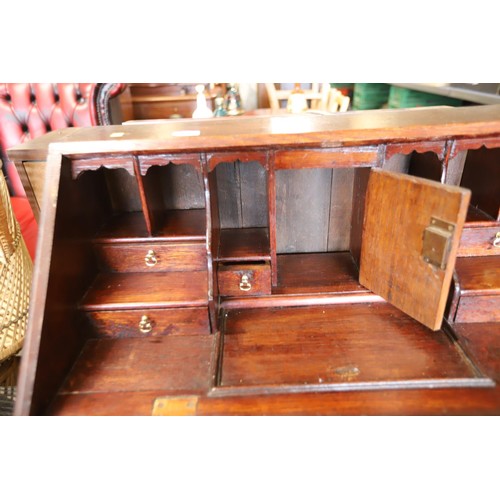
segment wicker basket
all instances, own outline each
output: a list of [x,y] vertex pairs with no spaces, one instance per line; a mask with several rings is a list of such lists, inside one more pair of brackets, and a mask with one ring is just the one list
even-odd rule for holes
[[0,363],[15,354],[22,348],[27,324],[30,291],[32,275],[32,262],[21,233],[19,225],[14,216],[10,202],[10,198],[4,177],[0,174]]

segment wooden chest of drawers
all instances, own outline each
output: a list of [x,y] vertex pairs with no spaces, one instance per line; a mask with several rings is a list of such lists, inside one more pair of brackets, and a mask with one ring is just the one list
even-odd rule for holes
[[500,408],[498,349],[500,345],[498,256],[500,123],[498,105],[474,108],[373,112],[326,116],[254,117],[75,130],[49,146],[58,136],[51,134],[9,151],[20,168],[24,161],[48,163],[28,333],[19,386],[16,414],[170,414],[180,411],[199,414],[419,414],[438,413],[499,414]]

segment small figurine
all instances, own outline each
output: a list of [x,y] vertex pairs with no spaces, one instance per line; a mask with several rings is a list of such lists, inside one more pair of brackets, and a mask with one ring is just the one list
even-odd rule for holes
[[224,98],[224,108],[226,109],[227,115],[232,116],[236,116],[242,114],[244,111],[242,106],[241,99],[238,88],[236,83],[230,83],[228,90]]
[[200,85],[196,85],[195,89],[197,92],[197,98],[196,96],[197,103],[197,107],[193,113],[192,117],[197,119],[200,118],[209,118],[213,117],[213,111],[208,107],[204,91],[206,87],[202,84],[198,84]]

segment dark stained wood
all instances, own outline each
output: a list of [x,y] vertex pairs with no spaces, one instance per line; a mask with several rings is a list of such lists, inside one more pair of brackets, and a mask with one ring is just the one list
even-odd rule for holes
[[173,272],[149,273],[101,273],[96,279],[82,301],[81,308],[86,311],[99,310],[173,307],[193,307],[206,305],[208,300],[207,281],[207,271],[181,272]]
[[276,172],[276,219],[277,253],[323,252],[327,250],[330,208],[329,204],[331,195],[332,169],[306,169],[304,170],[281,170]]
[[155,166],[163,166],[168,168],[169,164],[184,165],[192,165],[198,170],[201,166],[199,154],[170,154],[167,153],[163,154],[150,154],[138,155],[141,175],[146,175],[150,167]]
[[130,213],[120,214],[109,219],[96,235],[94,241],[100,243],[113,243],[119,240],[122,242],[152,242],[181,240],[202,241],[206,240],[206,214],[205,210],[173,210],[164,212],[163,223],[162,227],[158,228],[155,235],[150,237],[147,230],[142,212],[138,213]]
[[243,163],[256,162],[265,168],[267,168],[268,163],[267,152],[259,152],[239,151],[241,152],[221,153],[209,154],[208,157],[209,172],[213,171],[219,163],[230,163],[239,162]]
[[370,169],[356,169],[354,174],[353,191],[353,202],[351,226],[350,239],[350,251],[358,268],[360,263],[364,219],[365,213],[365,204],[366,194],[370,173]]
[[243,163],[237,161],[233,163],[219,163],[215,170],[216,174],[218,191],[217,195],[219,207],[219,217],[222,228],[261,227],[268,227],[267,190],[267,177],[266,170],[257,162]]
[[206,255],[207,284],[208,306],[209,319],[211,327],[211,331],[215,333],[217,326],[217,317],[216,305],[218,299],[216,289],[216,269],[214,269],[212,248],[213,250],[213,234],[219,232],[219,225],[218,216],[214,217],[215,224],[212,219],[214,205],[211,198],[210,185],[210,180],[208,174],[208,167],[206,154],[200,154],[200,168],[202,175],[203,191],[205,203],[206,239],[205,243]]
[[[94,249],[100,268],[105,271],[116,272],[153,272],[178,271],[200,271],[206,269],[207,263],[206,247],[204,243],[188,242],[171,242],[169,243],[114,244],[95,244]],[[154,257],[148,257],[152,251]]]
[[17,171],[24,187],[26,185],[25,191],[37,223],[39,223],[40,211],[42,201],[43,191],[46,169],[46,161],[34,162],[28,162],[16,161],[15,163]]
[[203,209],[194,209],[192,210],[167,210],[163,215],[162,227],[158,227],[154,236],[160,240],[206,240],[206,211]]
[[272,286],[276,286],[278,277],[277,270],[277,247],[276,224],[276,180],[274,164],[275,156],[274,151],[270,151],[268,158],[269,165],[268,180],[268,206],[270,250],[271,264],[271,278]]
[[[54,134],[12,151],[18,162],[45,161],[48,145],[51,141],[49,202],[42,208],[42,263],[37,267],[32,313],[25,349],[28,361],[23,365],[17,414],[151,414],[158,397],[176,397],[195,401],[195,413],[347,414],[500,414],[500,391],[483,373],[498,381],[498,350],[490,331],[498,337],[498,323],[455,323],[453,327],[478,326],[475,336],[457,334],[461,348],[450,331],[431,332],[362,287],[356,280],[356,268],[348,253],[326,253],[337,234],[346,239],[350,228],[350,247],[355,263],[361,251],[367,168],[354,168],[344,175],[352,177],[352,216],[349,209],[349,179],[335,179],[343,162],[355,167],[357,154],[370,148],[376,151],[375,165],[403,171],[406,165],[396,155],[434,152],[444,168],[440,180],[457,184],[465,145],[499,147],[500,125],[498,105],[478,108],[357,112],[324,117],[314,115],[203,120],[181,120],[170,123],[76,130],[64,136]],[[276,286],[269,295],[218,298],[213,282],[226,266],[212,266],[213,249],[218,248],[218,204],[207,159],[216,155],[235,161],[235,155],[268,159],[260,170],[249,164],[237,164],[239,191],[234,189],[239,228],[251,228],[257,215],[269,230],[270,256]],[[124,273],[98,274],[91,246],[186,243],[190,240],[206,247],[207,261],[198,287],[194,272],[130,273],[131,261],[124,258]],[[205,209],[167,211],[164,199],[175,200],[168,190],[178,188],[190,173],[181,168],[178,177],[168,177],[166,158],[192,158]],[[134,177],[119,167],[83,173],[70,187],[71,169],[67,162],[58,181],[60,154],[74,160],[136,156],[140,161]],[[274,155],[292,148],[294,155],[313,151],[304,166],[321,166],[328,179],[309,185],[298,174],[319,170],[314,168],[281,170],[275,175]],[[499,211],[486,208],[492,189],[476,204],[487,216],[468,222],[468,229],[490,228]],[[82,345],[89,333],[82,318],[86,314],[102,324],[101,334],[119,338],[104,338]],[[457,287],[457,312],[468,310],[464,299],[486,300],[494,296]],[[276,251],[307,241],[316,229],[318,238],[305,256]],[[130,339],[141,313],[152,314],[153,330]],[[142,210],[150,204],[158,205],[160,218],[151,224],[153,236],[149,236]],[[477,171],[482,184],[497,172],[481,165],[467,168],[468,154],[463,173]],[[90,313],[76,309],[92,282]],[[220,382],[233,378],[234,385],[211,388],[221,358]],[[215,319],[218,310],[221,328],[232,327],[221,347]],[[384,200],[390,212],[400,212],[392,190]],[[281,225],[280,201],[287,205],[290,229]],[[258,386],[241,382],[249,365]],[[195,187],[179,190],[181,203],[188,201]],[[329,383],[315,381],[319,371],[329,374]],[[236,314],[245,314],[246,321],[230,323]],[[287,193],[280,181],[288,177],[290,188]],[[381,256],[390,261],[392,252],[383,249]],[[269,264],[263,266],[270,290]],[[148,185],[141,189],[141,182],[152,172]],[[395,237],[389,250],[400,251]],[[263,395],[287,390],[293,394]],[[349,311],[330,315],[326,310]],[[417,213],[413,198],[407,203]],[[279,240],[284,228],[288,238]],[[342,152],[338,161],[331,154]]]
[[421,153],[430,152],[434,152],[441,161],[444,157],[444,153],[446,142],[444,141],[419,141],[421,142],[391,144],[387,145],[386,151],[385,162],[387,162],[395,155],[399,155],[410,156],[414,152]]
[[[500,124],[498,120],[500,105],[474,107],[400,110],[378,110],[336,114],[332,116],[311,115],[270,117],[262,116],[223,118],[208,120],[170,120],[157,124],[142,124],[93,128],[72,129],[71,133],[63,134],[52,132],[34,140],[28,145],[19,145],[9,151],[9,160],[45,160],[48,143],[57,142],[59,153],[93,152],[97,153],[114,151],[124,153],[137,150],[140,142],[140,149],[156,152],[182,153],[250,147],[284,146],[335,147],[374,144],[386,141],[395,142],[435,141],[441,138],[464,134],[477,137],[479,143],[489,136],[500,133]],[[182,131],[201,131],[198,136],[180,137],[175,134]],[[123,134],[119,137],[112,137],[117,133]]]
[[[135,212],[142,211],[143,206],[141,201],[137,178],[124,169],[118,168],[119,169],[105,170],[103,169],[96,172],[84,172],[80,175],[79,180],[85,176],[99,175],[102,171],[102,178],[100,181],[103,185],[103,189],[105,188],[113,210],[115,214],[126,212]],[[96,192],[93,196],[99,196]]]
[[[90,325],[89,337],[117,338],[169,336],[174,335],[200,335],[210,333],[210,327],[206,308],[184,308],[180,309],[162,309],[103,311],[85,313]],[[148,320],[152,322],[152,332],[143,333],[139,327],[143,315],[147,315]]]
[[460,280],[462,294],[473,295],[481,295],[485,293],[492,294],[500,294],[500,268],[498,259],[494,256],[486,256],[488,257],[466,258],[461,258],[456,260],[456,270]]
[[460,289],[458,304],[454,320],[457,323],[472,323],[495,322],[500,321],[500,266],[498,266],[498,257],[490,256],[484,257],[470,257],[457,259],[456,266],[456,274]]
[[72,162],[72,171],[73,178],[77,178],[83,171],[96,170],[100,168],[115,169],[125,169],[130,175],[134,175],[134,168],[132,156],[107,156],[105,157],[94,157],[79,159],[74,159]]
[[38,254],[52,255],[51,259],[36,258],[34,266],[34,276],[41,276],[34,282],[31,292],[30,313],[32,318],[28,324],[19,377],[15,412],[19,415],[40,414],[53,398],[66,374],[82,348],[84,337],[75,325],[76,310],[75,305],[84,290],[90,283],[96,271],[90,245],[83,242],[97,229],[99,214],[106,211],[106,199],[92,196],[103,184],[94,182],[97,176],[81,178],[77,190],[71,176],[71,163],[57,154],[50,154],[47,160],[48,171],[52,184],[44,201],[42,212],[48,215],[42,219],[39,229]]
[[163,213],[162,201],[156,190],[154,195],[147,193],[148,185],[152,184],[152,179],[145,179],[141,176],[139,163],[137,157],[134,156],[133,161],[134,170],[141,202],[141,211],[143,214],[148,236],[152,236],[161,224]]
[[269,234],[267,228],[247,228],[243,229],[222,229],[220,233],[220,243],[218,253],[216,260],[221,261],[243,261],[270,260],[270,253]]
[[268,227],[268,202],[267,179],[267,171],[258,163],[253,162],[246,164],[239,164],[240,195],[241,203],[241,207],[242,227],[246,228],[257,227]]
[[273,293],[278,295],[313,293],[339,293],[368,291],[358,283],[358,273],[351,255],[347,252],[329,253],[287,254],[278,255],[278,286],[273,289]]
[[[230,396],[222,395],[218,398],[214,393],[209,397],[200,397],[196,409],[198,415],[500,415],[500,385],[493,388],[415,389],[359,391],[314,393]],[[161,395],[158,391],[98,394],[75,394],[59,396],[51,412],[55,414],[95,415],[149,415],[155,398]],[[495,380],[500,380],[500,359],[497,354],[500,329],[498,323],[456,325],[455,329],[460,341],[479,364],[484,372]]]
[[194,393],[208,390],[212,345],[214,340],[213,336],[194,336],[161,337],[147,338],[104,339],[88,340],[78,360],[61,389],[59,394],[131,391],[138,392],[155,390],[181,393],[185,392]]
[[353,195],[354,173],[354,169],[332,169],[332,182],[330,206],[329,223],[327,249],[329,252],[336,251],[345,251],[349,249],[352,212]]
[[385,170],[395,172],[404,173],[408,173],[409,167],[410,167],[411,155],[399,154],[395,154],[384,160],[382,167]]
[[223,163],[218,165],[215,171],[217,191],[218,209],[218,216],[221,228],[238,228],[243,226],[240,188],[239,169],[232,163]]
[[157,174],[155,178],[155,187],[160,190],[160,197],[163,201],[165,210],[178,210],[201,209],[205,207],[203,183],[201,169],[188,164],[180,165],[171,165],[165,166],[155,166],[150,168],[145,176],[146,178],[156,170]]
[[[179,210],[203,209],[205,205],[203,183],[200,168],[196,168],[190,165],[176,165],[170,164],[166,166],[152,166],[145,175],[137,175],[140,187],[144,185],[142,202],[147,224],[150,219],[151,234],[158,234],[164,224],[164,219],[169,210]],[[137,171],[140,168],[137,163]]]
[[276,154],[275,161],[275,169],[282,169],[326,168],[365,167],[376,166],[377,161],[378,151],[376,147],[361,147],[363,148],[341,149],[333,150],[323,149],[317,150],[281,151]]
[[483,372],[497,382],[497,391],[500,397],[500,358],[498,355],[500,348],[500,323],[498,322],[482,323],[456,324],[454,327],[456,334],[461,343],[466,349],[468,354],[480,368]]
[[[466,220],[466,226],[477,226],[481,225],[486,227],[490,225],[489,223],[496,220],[495,218],[488,214],[487,214],[477,207],[473,205],[469,205]],[[484,224],[477,224],[481,222]]]
[[471,416],[484,415],[499,416],[500,392],[498,388],[479,388],[427,389],[339,392],[259,395],[211,397],[200,398],[197,405],[197,415],[280,415],[284,416],[301,415],[311,416],[320,415],[343,415],[348,416],[371,415],[380,415],[425,416],[429,415],[452,416]]
[[[451,280],[461,232],[465,219],[470,195],[467,191],[454,187],[441,185],[431,181],[378,170],[371,170],[365,209],[363,238],[361,252],[360,283],[432,329],[436,330],[440,328]],[[424,231],[431,223],[432,217],[455,225],[446,269],[441,269],[424,261],[422,253]]]
[[466,223],[461,236],[458,256],[477,256],[500,255],[500,247],[494,245],[497,235],[500,231],[500,223],[494,222],[495,223],[478,224],[470,223]]
[[477,374],[465,360],[450,338],[442,331],[432,332],[388,304],[358,304],[309,308],[305,310],[299,308],[230,311],[226,319],[220,385],[224,387],[250,387],[263,386],[261,392],[266,392],[265,387],[286,391],[286,385],[299,386],[309,385],[363,383],[395,381],[461,379],[467,380],[477,378]]
[[444,182],[451,185],[460,185],[463,173],[465,163],[467,155],[467,151],[461,151],[456,154],[448,160],[446,167]]
[[455,323],[475,323],[496,322],[500,321],[500,293],[488,295],[461,295],[455,318]]
[[208,163],[206,155],[202,155],[202,168],[204,181],[206,205],[207,209],[207,258],[208,280],[209,306],[209,311],[211,324],[214,332],[216,331],[217,317],[216,305],[218,301],[217,270],[217,264],[215,261],[218,251],[220,239],[220,223],[217,192],[217,180],[215,174],[208,172]]
[[151,416],[155,398],[164,396],[166,391],[162,390],[144,391],[139,392],[129,391],[98,393],[68,394],[58,394],[48,412],[50,415],[59,416]]
[[[219,294],[222,296],[242,296],[269,295],[271,292],[271,284],[270,263],[259,263],[257,264],[242,262],[235,264],[218,264],[218,278]],[[242,278],[246,276],[246,281]]]
[[224,311],[244,309],[281,308],[303,307],[314,306],[329,306],[343,304],[350,304],[385,303],[384,299],[368,291],[346,291],[341,293],[328,291],[324,292],[317,291],[315,292],[292,293],[287,295],[277,294],[253,296],[225,297],[221,305],[221,310]]
[[475,150],[484,147],[489,149],[500,148],[500,138],[495,135],[488,137],[475,137],[459,138],[455,140],[456,148],[455,146],[455,151],[460,152],[458,151]]
[[426,152],[424,153],[414,153],[411,155],[408,174],[440,182],[443,175],[443,163],[433,152]]
[[495,219],[500,221],[500,146],[494,149],[489,149],[483,148],[476,150],[472,150],[467,153],[467,157],[464,168],[461,185],[472,190],[471,205],[477,207]]
[[137,174],[139,189],[141,196],[141,212],[143,213],[146,226],[147,236],[154,236],[162,225],[165,214],[165,206],[160,187],[161,183],[161,171],[158,169],[152,169],[149,175],[143,176],[140,173],[139,159],[135,158],[135,167]]

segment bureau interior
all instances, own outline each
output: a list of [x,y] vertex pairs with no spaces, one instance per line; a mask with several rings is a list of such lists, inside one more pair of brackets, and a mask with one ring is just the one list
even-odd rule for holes
[[500,220],[500,148],[490,148],[482,147],[479,149],[467,151],[461,181],[461,186],[470,189],[472,193],[471,200],[471,209],[468,215],[468,222],[484,222]]
[[208,176],[211,187],[212,217],[211,221],[213,257],[216,262],[253,261],[270,260],[268,189],[268,176],[266,168],[257,161],[241,162],[237,160],[233,162],[220,162]]
[[447,172],[443,172],[442,160],[434,152],[414,153],[407,155],[396,155],[385,164],[392,170],[449,184],[453,184],[470,189],[472,194],[469,211],[467,217],[467,223],[485,222],[500,220],[500,148],[488,148],[484,146],[477,149],[459,149],[448,162]]
[[[61,165],[48,284],[45,298],[40,351],[33,401],[34,407],[47,408],[76,361],[92,342],[109,346],[113,336],[138,337],[127,342],[148,342],[148,324],[141,329],[140,321],[145,314],[142,308],[165,309],[168,315],[157,321],[161,327],[178,337],[188,328],[191,336],[209,333],[206,246],[206,214],[201,174],[192,165],[153,167],[139,177],[125,168],[97,168],[76,175],[70,158],[64,156]],[[103,333],[93,316],[96,308],[102,313],[114,308],[130,315],[134,312],[132,334],[115,319],[116,328]],[[148,268],[145,259],[151,243],[167,247],[176,256],[165,260],[159,268]],[[139,247],[147,242],[139,256],[146,273],[135,272],[124,250]],[[114,258],[102,259],[102,247],[118,249]],[[109,268],[109,261],[117,265],[119,269]],[[175,331],[168,330],[170,324],[177,324]],[[149,350],[159,348],[151,345]]]

